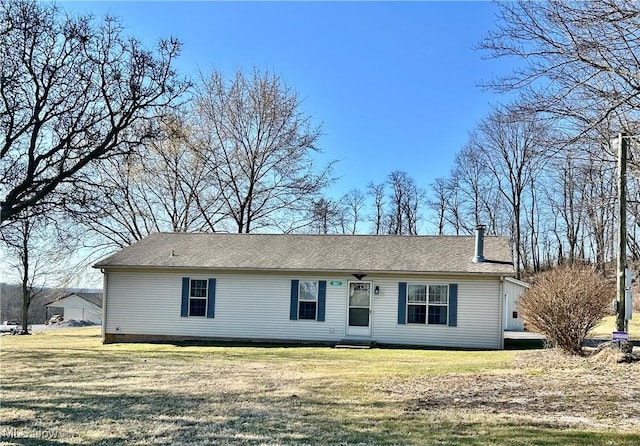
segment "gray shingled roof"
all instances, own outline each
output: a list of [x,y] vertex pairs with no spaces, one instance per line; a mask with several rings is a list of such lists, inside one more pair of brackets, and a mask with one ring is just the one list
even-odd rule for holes
[[484,255],[487,261],[483,263],[473,263],[475,238],[471,236],[313,235],[198,233],[156,233],[98,262],[94,267],[99,268],[139,267],[152,268],[200,268],[230,270],[313,271],[378,273],[385,272],[465,273],[510,275],[514,273],[511,251],[508,241],[502,237],[484,237]]
[[102,308],[102,293],[90,293],[76,292],[78,293],[73,293],[93,304],[101,308]]
[[91,293],[75,292],[71,292],[60,297],[53,301],[44,305],[47,306],[56,307],[59,302],[73,295],[75,295],[101,308],[102,308],[102,293]]

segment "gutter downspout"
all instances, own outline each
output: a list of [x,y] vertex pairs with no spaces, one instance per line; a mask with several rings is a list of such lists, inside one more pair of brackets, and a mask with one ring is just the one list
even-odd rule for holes
[[500,279],[500,316],[501,314],[499,328],[500,349],[504,351],[504,340],[505,320],[506,316],[505,311],[505,303],[506,299],[504,291],[505,278],[503,275]]
[[102,325],[101,329],[102,341],[103,345],[105,342],[106,333],[107,313],[107,297],[108,291],[107,287],[108,281],[108,274],[104,269],[100,271],[103,273],[103,287],[102,310]]

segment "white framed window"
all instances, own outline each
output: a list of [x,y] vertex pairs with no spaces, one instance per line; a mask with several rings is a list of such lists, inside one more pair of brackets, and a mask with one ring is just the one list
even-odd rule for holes
[[447,325],[448,308],[449,300],[449,285],[415,284],[407,284],[407,323],[412,324],[426,324]]
[[298,319],[316,320],[317,316],[318,292],[318,281],[300,281],[298,287]]
[[206,311],[208,294],[208,281],[205,279],[190,279],[189,294],[189,316],[198,316],[205,317],[206,315]]

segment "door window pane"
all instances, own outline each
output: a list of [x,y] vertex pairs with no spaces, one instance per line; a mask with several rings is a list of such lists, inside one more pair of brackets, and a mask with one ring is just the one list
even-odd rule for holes
[[369,308],[349,308],[349,326],[358,326],[365,327],[369,326]]
[[351,284],[349,299],[349,306],[364,307],[369,307],[369,301],[370,295],[369,284]]

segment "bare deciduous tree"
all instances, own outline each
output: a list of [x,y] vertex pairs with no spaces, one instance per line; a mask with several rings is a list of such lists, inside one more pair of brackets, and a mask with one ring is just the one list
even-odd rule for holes
[[153,119],[159,115],[183,93],[188,84],[177,78],[172,68],[172,63],[181,46],[176,39],[162,40],[155,51],[146,50],[137,39],[125,37],[117,19],[107,18],[97,26],[90,16],[71,17],[62,13],[55,5],[28,0],[0,0],[0,171],[1,223],[18,217],[29,218],[36,208],[42,213],[47,207],[63,205],[82,192],[83,172],[94,161],[131,152],[131,148],[155,134]]
[[487,226],[487,234],[498,234],[499,219],[502,208],[498,189],[496,185],[496,181],[488,167],[488,162],[483,158],[487,154],[477,150],[472,144],[468,144],[457,154],[448,184],[450,201],[455,199],[457,203],[450,203],[449,212],[452,216],[451,220],[455,222],[456,234],[465,233],[471,235],[479,223]]
[[341,214],[339,204],[331,200],[321,198],[313,202],[310,219],[310,224],[312,233],[321,234],[326,234],[335,233],[338,226]]
[[2,238],[10,257],[8,260],[19,277],[22,294],[22,322],[21,334],[28,334],[30,306],[53,282],[58,286],[65,286],[72,275],[73,269],[69,267],[69,260],[77,247],[74,240],[78,240],[77,234],[71,235],[64,231],[70,227],[63,223],[61,218],[44,218],[42,219],[25,219],[13,222],[5,227]]
[[419,213],[420,208],[425,199],[425,192],[416,185],[414,179],[405,172],[399,171],[392,171],[387,178],[387,184],[390,189],[387,218],[387,233],[397,235],[417,235],[418,231]]
[[350,189],[340,200],[340,205],[342,209],[340,220],[341,232],[344,234],[354,234],[358,233],[358,226],[362,219],[362,215],[364,211],[365,201],[365,196],[360,189]]
[[535,183],[534,178],[544,165],[546,154],[543,147],[547,131],[536,116],[526,115],[515,113],[507,107],[503,107],[485,118],[480,124],[470,143],[474,150],[478,152],[487,170],[494,178],[499,192],[508,204],[509,212],[512,216],[512,237],[514,244],[516,275],[520,277],[523,258],[522,253],[523,246],[521,242],[525,190]]
[[197,96],[197,111],[201,119],[201,161],[211,173],[220,192],[224,205],[224,211],[235,223],[238,232],[247,232],[264,227],[279,227],[287,216],[306,211],[322,189],[332,181],[330,177],[331,164],[317,170],[311,155],[318,150],[317,144],[321,128],[312,125],[310,117],[301,112],[301,103],[296,93],[276,75],[255,70],[249,75],[239,72],[227,83],[220,72],[213,72],[209,79],[204,79]]
[[431,196],[427,200],[427,205],[435,214],[436,221],[437,235],[445,235],[445,228],[448,198],[447,183],[447,179],[443,177],[438,177],[431,185]]
[[517,89],[530,99],[528,103],[530,110],[538,111],[542,110],[573,121],[586,131],[615,116],[619,121],[617,126],[630,130],[630,124],[640,109],[640,77],[640,5],[632,0],[590,1],[519,1],[499,2],[500,10],[496,28],[479,45],[495,57],[519,57],[526,61],[524,67],[491,83],[493,87],[503,91]]
[[367,193],[373,198],[373,213],[370,219],[373,224],[373,234],[379,235],[383,233],[384,217],[384,209],[386,204],[385,199],[385,184],[383,183],[375,184],[371,181],[367,186]]
[[603,163],[592,158],[584,167],[585,185],[585,194],[587,198],[584,203],[586,215],[586,226],[593,245],[594,261],[597,269],[603,272],[609,254],[613,254],[614,226],[615,219],[614,215],[616,191],[617,187],[614,177],[614,171],[609,164]]
[[580,249],[580,237],[583,227],[585,215],[584,204],[587,198],[584,194],[586,186],[581,162],[575,159],[572,151],[567,151],[562,159],[558,159],[553,164],[551,175],[554,181],[548,192],[551,208],[556,219],[560,221],[563,234],[557,233],[559,250],[558,255],[558,261],[563,262],[565,255],[562,248],[565,240],[567,245],[566,259],[567,263],[574,263],[575,259],[583,260],[584,249]]
[[173,232],[206,231],[215,232],[225,215],[220,210],[221,205],[216,185],[212,184],[210,172],[203,165],[198,147],[192,142],[190,125],[172,115],[162,120],[163,135],[136,148],[134,152],[117,160],[107,159],[98,164],[94,171],[97,182],[94,200],[90,203],[89,212],[74,213],[77,219],[107,244],[121,248],[145,237],[152,232],[168,231]]

